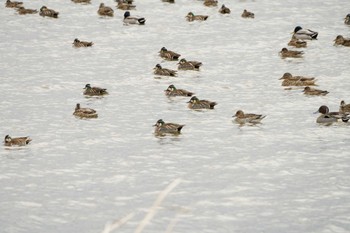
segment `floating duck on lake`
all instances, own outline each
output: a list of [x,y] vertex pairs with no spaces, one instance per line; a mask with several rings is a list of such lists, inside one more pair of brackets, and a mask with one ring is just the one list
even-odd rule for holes
[[215,102],[210,101],[206,100],[200,100],[195,96],[193,96],[188,103],[188,108],[193,109],[214,109],[214,106],[218,104]]
[[169,69],[165,68],[161,68],[163,67],[159,64],[157,64],[154,68],[154,74],[158,75],[167,76],[176,76],[178,71]]
[[99,9],[98,9],[97,13],[102,16],[106,16],[113,17],[114,15],[114,11],[111,7],[105,6],[105,4],[104,3],[100,3]]
[[8,135],[6,135],[4,141],[4,145],[7,146],[24,146],[28,144],[33,140],[28,137],[30,136],[24,137],[20,137],[12,138]]
[[302,51],[289,50],[286,48],[282,48],[282,49],[279,53],[282,58],[288,58],[286,57],[297,58],[301,58],[304,52]]
[[81,118],[97,118],[98,116],[97,112],[93,109],[89,108],[81,108],[79,103],[77,103],[76,106],[75,110],[73,114],[74,115]]
[[160,134],[158,135],[167,134],[180,134],[182,129],[185,125],[178,124],[174,123],[166,123],[161,119],[159,119],[154,126],[155,128],[155,134]]
[[322,90],[314,88],[307,86],[306,86],[303,91],[305,95],[313,95],[324,96],[328,94],[329,92],[325,90]]
[[168,50],[164,47],[163,46],[159,52],[160,56],[161,57],[167,60],[172,61],[178,60],[181,55],[172,51]]
[[345,39],[342,35],[338,35],[334,41],[335,42],[334,45],[341,45],[349,47],[350,45],[350,39],[346,38]]
[[194,13],[190,12],[189,12],[185,18],[188,19],[186,20],[191,22],[194,21],[203,21],[207,20],[209,16],[207,15],[194,15]]
[[144,25],[146,20],[144,19],[146,18],[142,17],[131,16],[129,11],[127,11],[124,13],[124,17],[123,22],[126,24],[133,24]]
[[294,32],[292,38],[303,40],[316,40],[318,35],[318,32],[313,31],[309,29],[304,29],[300,26],[296,26],[298,27],[295,27]]
[[76,47],[91,47],[93,44],[93,42],[81,41],[80,40],[76,38],[73,42],[73,46]]
[[250,113],[245,113],[241,110],[238,110],[234,116],[232,117],[235,117],[235,121],[240,124],[250,123],[252,124],[256,124],[262,122],[260,121],[266,117],[265,115]]
[[188,61],[184,58],[180,60],[178,64],[178,69],[181,70],[194,70],[198,71],[200,67],[201,65],[202,67],[202,63],[197,61]]
[[317,112],[322,114],[316,119],[317,124],[318,123],[332,123],[340,121],[344,122],[348,122],[349,120],[349,116],[346,114],[345,114],[338,112],[329,112],[329,108],[327,106],[323,105],[319,107],[318,111],[314,112],[317,113]]
[[254,13],[250,12],[245,9],[244,8],[243,14],[242,12],[241,17],[246,18],[254,18],[255,17]]
[[105,88],[95,87],[91,87],[91,85],[90,84],[86,84],[84,88],[84,92],[83,93],[84,95],[95,96],[100,96],[108,94],[107,89]]
[[47,8],[46,6],[42,6],[40,9],[40,11],[39,15],[45,17],[45,16],[48,17],[58,18],[59,12],[56,11],[52,9]]
[[172,96],[170,97],[177,96],[185,96],[189,97],[193,95],[195,93],[190,92],[186,90],[181,89],[177,89],[174,85],[169,85],[169,87],[164,91],[166,96]]
[[219,10],[219,13],[224,14],[230,14],[231,12],[231,10],[223,4]]

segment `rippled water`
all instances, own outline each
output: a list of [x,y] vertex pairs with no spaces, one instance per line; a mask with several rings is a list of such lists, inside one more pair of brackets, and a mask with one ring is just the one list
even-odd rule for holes
[[[0,148],[0,220],[1,232],[78,232],[93,233],[102,231],[106,222],[124,217],[131,212],[135,214],[118,232],[133,232],[153,204],[160,191],[175,179],[181,178],[181,183],[168,195],[144,232],[166,232],[174,224],[171,232],[286,232],[344,233],[350,231],[350,189],[349,124],[342,123],[326,127],[315,123],[317,115],[313,114],[321,104],[328,105],[332,111],[338,110],[340,99],[350,103],[349,86],[349,47],[333,47],[333,41],[338,34],[348,37],[350,28],[343,23],[344,16],[349,13],[350,2],[346,0],[320,1],[230,1],[224,2],[232,11],[231,15],[220,15],[217,8],[204,7],[201,1],[189,0],[177,0],[174,5],[155,0],[136,0],[137,10],[131,13],[146,17],[146,26],[125,26],[122,22],[123,11],[115,10],[114,18],[99,17],[96,12],[100,2],[93,0],[91,5],[81,5],[59,0],[41,1],[24,1],[26,7],[39,9],[43,4],[60,12],[59,19],[43,18],[37,15],[17,15],[13,9],[1,7],[0,45],[1,117],[0,131],[2,135],[23,136],[30,135],[33,141],[27,148]],[[203,61],[202,71],[180,71],[176,78],[156,78],[151,70],[158,63],[167,68],[177,69],[176,62],[162,61],[157,52],[164,46],[180,53],[185,59]],[[309,42],[303,59],[281,59],[278,54],[282,47],[286,47],[293,29],[297,24],[319,32],[319,40]],[[318,88],[327,90],[331,93],[323,97],[305,97],[299,89],[286,91],[278,79],[285,73],[317,77]],[[187,108],[188,97],[166,98],[163,91],[170,84],[195,92],[199,98],[219,102],[215,110],[194,111]],[[155,137],[152,125],[161,118],[168,122],[186,124],[180,136]],[[260,125],[240,127],[231,120],[237,109],[268,115]],[[71,116],[77,102],[98,110],[99,119],[82,120]],[[106,88],[111,95],[101,98],[86,98],[81,94],[86,83]],[[209,15],[208,21],[187,23],[184,17],[189,11]],[[73,38],[95,42],[92,48],[72,49]],[[255,13],[256,19],[244,19],[239,16],[245,8]],[[104,4],[115,7],[116,3],[109,0]]]

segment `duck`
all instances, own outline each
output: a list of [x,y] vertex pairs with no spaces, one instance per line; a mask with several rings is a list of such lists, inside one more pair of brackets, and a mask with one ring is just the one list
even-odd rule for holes
[[154,133],[159,135],[168,134],[180,134],[182,129],[185,125],[178,124],[174,123],[166,123],[161,119],[159,119],[154,126],[155,128],[155,129]]
[[107,89],[105,88],[95,87],[91,87],[91,85],[90,84],[86,84],[84,88],[84,92],[83,93],[84,95],[95,96],[99,96],[108,94]]
[[183,58],[179,61],[178,65],[178,69],[181,70],[194,70],[198,71],[200,67],[201,65],[202,67],[202,63],[197,61],[187,61],[187,60]]
[[23,4],[23,2],[13,1],[13,2],[9,0],[7,0],[5,4],[6,7],[11,8],[17,8],[22,6]]
[[266,115],[265,115],[250,113],[245,113],[241,110],[238,110],[234,116],[232,117],[235,117],[235,121],[240,124],[250,123],[252,124],[256,124],[262,122],[260,121],[266,117]]
[[40,11],[39,15],[45,17],[45,16],[49,17],[58,18],[59,12],[56,11],[52,9],[47,8],[46,6],[42,6],[40,9]]
[[216,0],[205,0],[203,4],[206,6],[210,7],[213,6],[217,6],[218,5],[218,1]]
[[288,46],[292,46],[298,48],[303,48],[307,47],[307,43],[308,42],[297,39],[293,38],[289,41]]
[[284,75],[278,80],[283,80],[282,85],[283,86],[315,86],[316,79],[313,77],[294,76],[291,73],[286,72],[288,73],[284,73]]
[[27,14],[35,14],[39,12],[35,9],[27,9],[21,6],[22,7],[18,7],[17,10],[18,14],[22,15]]
[[90,47],[94,44],[93,42],[81,41],[79,39],[75,38],[72,44],[73,44],[74,47]]
[[207,15],[194,15],[194,13],[190,12],[189,12],[185,18],[188,19],[186,20],[191,22],[196,20],[199,21],[203,21],[207,20],[209,16]]
[[349,115],[350,111],[350,104],[346,104],[344,100],[343,99],[340,103],[339,112],[344,113],[348,113]]
[[345,18],[344,19],[344,23],[350,25],[350,14],[347,14]]
[[317,88],[311,88],[310,86],[306,86],[303,91],[305,95],[315,95],[324,96],[328,94],[329,92],[325,90],[315,89]]
[[7,146],[24,146],[30,143],[33,140],[28,136],[24,137],[20,137],[12,138],[8,135],[6,135],[4,141],[4,145]]
[[346,38],[345,39],[342,35],[338,35],[334,41],[335,42],[334,45],[341,45],[349,47],[350,45],[350,39]]
[[165,60],[174,61],[178,60],[181,55],[175,52],[168,50],[164,47],[163,46],[159,52],[160,57],[164,58]]
[[104,5],[104,3],[100,3],[99,9],[98,9],[97,13],[102,16],[107,16],[112,17],[114,16],[114,12],[112,8]]
[[231,12],[231,10],[223,4],[219,10],[219,13],[224,14],[230,14]]
[[165,68],[161,68],[163,67],[159,64],[157,64],[154,68],[154,74],[158,75],[167,76],[176,76],[178,71],[169,69]]
[[301,58],[304,52],[302,51],[289,50],[286,48],[282,48],[282,49],[279,53],[282,58],[288,58],[286,57],[297,58]]
[[300,26],[296,26],[298,27],[295,27],[294,32],[292,38],[303,40],[316,40],[318,35],[318,32],[313,31],[309,29],[304,29]]
[[171,86],[170,84],[166,90],[164,90],[166,96],[172,97],[177,96],[183,96],[190,97],[195,93],[190,92],[186,90],[181,89],[177,89],[172,83]]
[[345,114],[338,112],[329,112],[329,108],[327,106],[323,105],[319,107],[318,111],[314,112],[317,113],[321,113],[321,114],[316,120],[317,123],[332,123],[340,121],[344,122],[348,122],[350,118],[349,117],[347,114]]
[[75,109],[74,113],[72,114],[74,115],[81,118],[97,118],[98,116],[97,112],[93,109],[89,108],[82,108],[80,107],[80,103],[77,103]]
[[77,3],[81,3],[90,4],[91,2],[91,0],[71,0],[72,2]]
[[242,12],[241,17],[246,18],[254,18],[255,17],[254,13],[250,12],[245,9],[244,8],[243,14]]
[[117,8],[123,10],[134,10],[136,7],[137,6],[130,3],[126,2],[122,0],[118,0]]
[[188,108],[193,109],[214,109],[214,106],[218,104],[215,102],[210,101],[206,100],[200,100],[195,96],[193,96],[188,103]]
[[124,13],[124,17],[123,22],[126,24],[133,24],[144,25],[146,20],[144,17],[139,17],[131,16],[129,11],[127,11]]

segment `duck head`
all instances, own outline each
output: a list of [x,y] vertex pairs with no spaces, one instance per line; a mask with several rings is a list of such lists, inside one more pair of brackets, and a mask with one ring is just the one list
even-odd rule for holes
[[303,28],[301,26],[297,26],[296,28],[295,26],[294,33],[296,33]]
[[156,64],[156,67],[155,65],[154,70],[157,70],[162,69],[161,65],[160,64]]
[[126,18],[130,16],[130,12],[128,11],[127,10],[124,14],[124,18]]
[[172,91],[176,90],[176,87],[172,84],[168,86],[170,87],[167,88],[167,91]]
[[325,114],[329,113],[329,108],[327,106],[323,105],[319,107],[318,111],[314,112],[316,113],[319,112],[317,113]]
[[11,137],[8,135],[6,135],[4,141],[6,142],[10,142],[11,141]]
[[199,101],[199,99],[195,96],[193,96],[190,100],[190,101],[186,103],[193,103],[193,104]]
[[80,109],[80,103],[77,103],[75,109],[76,110]]
[[160,119],[156,122],[156,124],[152,126],[155,126],[159,127],[165,124],[165,122],[161,119]]
[[86,84],[84,88],[85,89],[91,89],[91,85],[90,84]]
[[186,59],[182,58],[179,62],[178,64],[183,64],[187,62]]
[[161,51],[165,52],[168,51],[164,46],[163,48],[162,46]]
[[242,117],[244,116],[244,112],[242,110],[238,110],[234,116],[232,117],[239,117],[237,118]]
[[284,74],[280,79],[280,80],[285,79],[292,78],[292,74],[287,72],[288,73],[284,73]]

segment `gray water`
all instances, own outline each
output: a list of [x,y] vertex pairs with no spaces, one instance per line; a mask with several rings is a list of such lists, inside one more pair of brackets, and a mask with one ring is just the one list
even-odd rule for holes
[[[233,12],[229,15],[220,15],[217,8],[205,7],[200,0],[177,0],[174,5],[155,0],[136,0],[137,10],[130,13],[146,17],[146,26],[126,26],[122,24],[123,11],[115,9],[116,3],[111,0],[104,1],[106,5],[115,7],[114,18],[104,18],[97,15],[99,1],[92,0],[90,5],[75,4],[68,0],[37,1],[24,1],[25,7],[38,9],[43,5],[61,12],[58,19],[44,18],[37,15],[17,15],[13,9],[0,7],[0,25],[1,135],[30,136],[33,140],[29,146],[18,148],[1,147],[0,152],[0,231],[5,233],[71,232],[100,233],[106,223],[133,213],[133,217],[116,232],[133,232],[149,210],[160,191],[177,178],[182,180],[165,198],[154,217],[143,232],[184,232],[301,233],[350,233],[350,189],[349,124],[343,123],[326,126],[316,124],[317,114],[313,114],[320,105],[327,105],[333,111],[337,111],[341,100],[350,101],[349,47],[333,46],[333,41],[338,34],[350,37],[350,27],[343,23],[343,19],[350,11],[350,2],[346,0],[228,1],[224,2]],[[178,77],[162,78],[154,77],[152,68],[158,63],[167,68],[177,69],[176,62],[163,61],[157,54],[162,46],[180,53],[184,59],[202,61],[201,71],[178,71]],[[302,59],[281,59],[277,53],[286,46],[296,25],[319,31],[319,40],[309,42]],[[330,91],[327,96],[305,97],[300,89],[284,90],[279,79],[285,72],[317,78],[318,88]],[[197,97],[217,102],[216,110],[196,111],[188,109],[185,97],[167,98],[162,91],[171,84],[196,93]],[[152,126],[160,118],[167,122],[186,124],[179,136],[156,137]],[[260,125],[240,126],[231,120],[237,109],[267,115]],[[76,103],[96,109],[99,115],[97,119],[81,120],[72,115]],[[84,97],[82,93],[86,83],[108,89],[110,95],[100,98]],[[206,22],[186,22],[185,17],[189,11],[210,16]],[[74,38],[95,42],[93,47],[76,49],[71,46]],[[255,13],[256,19],[244,19],[240,17],[244,8]]]

